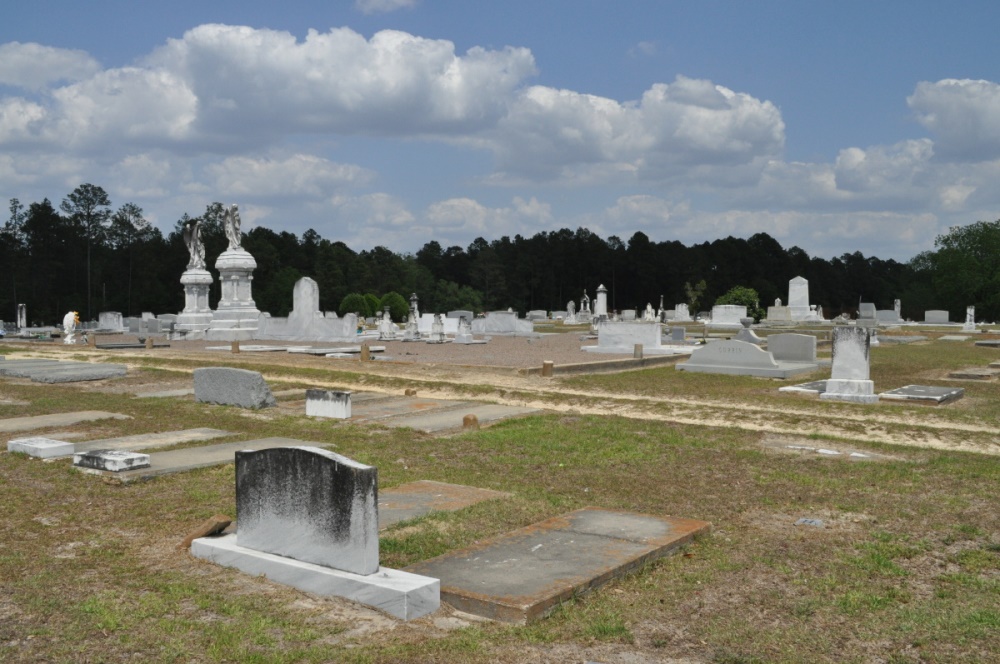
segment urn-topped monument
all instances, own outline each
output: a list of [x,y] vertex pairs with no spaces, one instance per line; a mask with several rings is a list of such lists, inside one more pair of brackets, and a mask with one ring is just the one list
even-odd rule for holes
[[198,338],[209,328],[213,315],[209,302],[209,290],[214,279],[205,267],[205,249],[202,241],[200,220],[190,219],[183,224],[183,238],[189,252],[190,258],[188,265],[180,280],[184,288],[185,298],[185,309],[179,314],[174,327],[175,333],[182,334],[186,338]]
[[233,204],[224,213],[224,227],[229,246],[218,258],[215,265],[220,277],[221,289],[221,297],[205,337],[210,340],[229,341],[253,339],[257,331],[260,313],[252,297],[252,274],[257,265],[255,260],[241,245],[240,219],[237,205]]

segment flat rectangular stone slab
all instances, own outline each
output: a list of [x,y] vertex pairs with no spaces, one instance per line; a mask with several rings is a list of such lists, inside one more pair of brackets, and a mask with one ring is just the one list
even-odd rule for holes
[[594,508],[584,508],[442,556],[410,566],[406,571],[441,579],[441,598],[460,610],[502,621],[524,623],[544,617],[560,603],[576,595],[592,590],[649,562],[669,554],[698,536],[711,532],[711,523],[672,517],[661,517]]
[[953,371],[948,374],[948,378],[968,380],[975,380],[988,381],[1000,374],[1000,369],[992,368],[968,368],[960,370]]
[[222,465],[235,462],[235,451],[240,450],[258,450],[271,447],[308,446],[323,446],[323,444],[281,437],[274,437],[247,441],[215,444],[162,452],[154,452],[150,454],[150,464],[148,468],[130,470],[114,473],[107,473],[107,477],[113,477],[123,482],[147,479],[152,477],[201,468]]
[[191,555],[227,567],[231,567],[254,576],[262,575],[273,581],[318,595],[341,597],[376,608],[404,620],[412,620],[436,611],[440,605],[440,583],[438,579],[383,567],[373,574],[359,575],[238,546],[238,533],[216,537],[195,539],[191,546]]
[[[287,352],[288,346],[261,345],[245,344],[241,344],[239,348],[241,352]],[[212,346],[206,347],[206,350],[231,352],[233,346]]]
[[919,402],[941,404],[957,400],[964,396],[965,388],[958,388],[914,385],[908,385],[903,387],[878,394],[881,399],[900,401]]
[[179,397],[193,395],[195,392],[193,388],[185,388],[148,392],[135,393],[135,398],[162,398]]
[[33,437],[10,440],[7,444],[7,451],[24,453],[37,458],[48,458],[72,455],[75,448],[74,444],[62,441],[41,437]]
[[943,335],[937,339],[940,341],[952,341],[957,342],[966,341],[971,337],[964,335]]
[[12,432],[54,427],[72,426],[84,422],[105,419],[130,419],[130,416],[102,411],[77,411],[79,412],[60,413],[27,417],[11,418],[0,420],[0,433]]
[[464,402],[447,400],[413,397],[392,397],[380,399],[361,400],[352,395],[352,422],[379,421],[401,415],[406,415],[438,409],[459,406]]
[[468,402],[454,407],[405,415],[401,415],[383,420],[381,423],[390,427],[406,427],[426,433],[434,433],[463,428],[463,419],[467,414],[475,415],[481,425],[502,420],[541,412],[539,409],[495,404],[485,404]]
[[823,394],[826,390],[826,380],[819,380],[796,385],[778,388],[780,392],[793,392],[813,394]]
[[422,480],[379,491],[378,511],[379,521],[379,528],[383,529],[398,522],[423,516],[436,511],[455,511],[483,501],[510,497],[510,493],[493,490],[426,480]]
[[74,454],[73,461],[73,466],[85,472],[92,470],[116,473],[127,470],[149,467],[150,456],[146,454],[122,450],[96,450],[87,452]]
[[32,372],[30,376],[32,381],[50,384],[59,383],[92,381],[125,376],[127,372],[126,365],[106,364],[74,363],[73,366],[61,366],[50,368],[45,368]]
[[993,339],[991,340],[986,340],[976,341],[975,344],[976,346],[991,347],[995,348],[1000,347],[1000,339]]
[[209,428],[196,428],[184,430],[161,432],[134,435],[83,442],[76,445],[77,451],[83,452],[103,449],[108,450],[139,450],[173,445],[190,442],[195,442],[233,435],[231,432]]
[[[311,355],[324,356],[335,353],[342,354],[359,354],[361,351],[361,345],[352,345],[352,346],[318,348],[308,347],[292,347],[288,349],[288,353],[299,354],[307,354]],[[373,345],[369,347],[370,352],[385,352],[386,346],[379,346]]]

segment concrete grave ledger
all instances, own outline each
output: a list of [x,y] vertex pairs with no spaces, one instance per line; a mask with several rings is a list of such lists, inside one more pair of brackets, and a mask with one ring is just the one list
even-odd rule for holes
[[362,575],[373,574],[379,570],[378,550],[377,469],[354,461],[344,456],[315,447],[288,447],[236,452],[237,540],[240,546]]

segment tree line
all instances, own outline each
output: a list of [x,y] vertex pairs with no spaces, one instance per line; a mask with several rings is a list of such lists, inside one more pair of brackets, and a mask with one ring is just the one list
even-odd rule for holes
[[[523,313],[532,309],[563,310],[570,298],[578,302],[585,291],[592,299],[599,284],[606,285],[610,309],[643,309],[647,305],[688,303],[693,311],[707,310],[736,285],[755,290],[764,309],[777,298],[788,299],[788,280],[799,275],[809,280],[811,302],[821,305],[827,317],[856,312],[861,300],[886,310],[901,298],[904,317],[921,320],[926,309],[946,309],[956,321],[964,320],[965,306],[976,305],[978,319],[1000,319],[1000,221],[960,226],[937,238],[936,248],[903,263],[854,252],[830,259],[811,257],[797,246],[786,249],[764,232],[745,239],[730,237],[688,246],[676,241],[653,242],[641,231],[624,240],[614,235],[605,239],[584,228],[540,232],[530,237],[477,238],[466,247],[444,246],[432,239],[414,253],[395,253],[382,246],[356,252],[342,242],[322,238],[314,229],[298,235],[259,226],[244,234],[243,247],[256,258],[253,295],[259,309],[283,317],[292,307],[292,285],[304,275],[318,281],[322,310],[341,310],[348,295],[360,295],[372,303],[391,293],[419,295],[421,311],[514,309]],[[81,184],[56,206],[48,199],[25,206],[17,199],[10,199],[9,216],[0,233],[0,319],[14,320],[17,303],[26,303],[30,322],[53,325],[67,310],[77,310],[83,320],[94,320],[100,311],[176,313],[184,308],[183,291],[179,281],[189,259],[181,232],[190,215],[184,214],[166,236],[144,218],[142,207],[130,202],[115,208],[101,186]],[[209,270],[227,244],[222,225],[223,204],[211,203],[199,217]],[[220,297],[218,280],[209,297],[213,308]]]

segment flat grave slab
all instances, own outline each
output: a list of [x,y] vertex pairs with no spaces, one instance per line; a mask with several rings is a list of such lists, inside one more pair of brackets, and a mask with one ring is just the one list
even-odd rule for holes
[[1000,347],[1000,339],[992,339],[990,340],[986,340],[976,341],[975,346],[990,347],[996,348]]
[[937,405],[957,400],[964,396],[965,388],[908,385],[879,394],[880,399],[909,402],[928,403]]
[[791,386],[787,386],[779,388],[779,392],[790,392],[812,394],[821,394],[826,391],[826,380],[819,380]]
[[880,343],[901,344],[909,344],[927,340],[927,336],[893,336],[879,335],[878,338]]
[[197,557],[256,576],[262,575],[273,581],[318,595],[342,597],[374,607],[403,620],[415,619],[436,611],[440,605],[440,580],[403,571],[380,567],[374,574],[360,575],[239,546],[237,533],[222,536],[195,539],[191,545],[191,554]]
[[[321,356],[326,356],[330,354],[360,354],[361,350],[361,345],[354,345],[350,346],[317,348],[309,347],[293,347],[288,349],[288,353],[299,354],[305,354]],[[369,352],[385,352],[386,346],[370,345]]]
[[1000,369],[985,367],[983,368],[967,368],[950,372],[947,377],[954,379],[969,380],[990,381],[1000,373]]
[[146,479],[152,477],[201,468],[234,463],[236,450],[258,450],[271,447],[310,446],[323,446],[323,444],[281,437],[268,438],[239,442],[222,443],[162,452],[154,452],[150,454],[150,467],[107,474],[124,482]]
[[58,383],[92,381],[125,376],[128,370],[125,365],[80,363],[76,366],[32,372],[31,378],[32,382],[51,383]]
[[367,400],[352,400],[352,422],[378,421],[400,415],[405,415],[461,405],[464,402],[414,397],[394,397],[389,399]]
[[378,509],[379,513],[379,528],[383,529],[398,522],[423,516],[436,511],[455,511],[484,501],[510,497],[512,495],[506,492],[426,480],[422,480],[379,491]]
[[943,335],[937,339],[940,341],[951,341],[956,342],[967,341],[970,337],[966,335]]
[[122,450],[97,450],[73,454],[73,466],[84,472],[89,472],[93,471],[117,473],[122,471],[148,467],[150,462],[150,456],[146,454]]
[[441,579],[441,598],[460,610],[505,622],[525,623],[544,617],[562,601],[599,587],[646,563],[672,553],[698,536],[710,532],[711,523],[672,517],[661,517],[594,508],[583,509],[549,519],[461,550],[410,566],[405,571]]
[[[99,343],[94,346],[100,350],[136,349],[146,349],[147,347],[145,343],[135,342],[137,343],[119,342],[121,343]],[[151,348],[170,348],[170,344],[166,343],[153,343]]]
[[[290,348],[286,346],[244,344],[241,343],[239,348],[240,352],[287,352]],[[231,352],[233,346],[229,345],[227,346],[208,346],[205,350],[214,351],[220,351]]]
[[475,415],[481,425],[502,420],[542,412],[538,409],[494,404],[469,403],[462,403],[457,406],[408,415],[401,415],[384,420],[380,423],[390,427],[406,427],[426,433],[434,433],[462,428],[465,415]]
[[167,398],[194,395],[194,389],[193,388],[185,388],[147,392],[136,393],[134,398]]
[[7,442],[7,452],[21,452],[37,458],[50,458],[70,455],[74,453],[74,444],[58,440],[41,437],[14,439]]
[[24,417],[0,419],[0,433],[23,431],[53,427],[71,426],[84,422],[105,419],[130,419],[130,416],[102,411],[79,411],[77,412],[61,413]]
[[190,442],[195,442],[233,435],[233,432],[209,428],[196,428],[184,430],[149,433],[89,441],[76,444],[77,451],[82,452],[98,450],[140,450],[167,446]]

